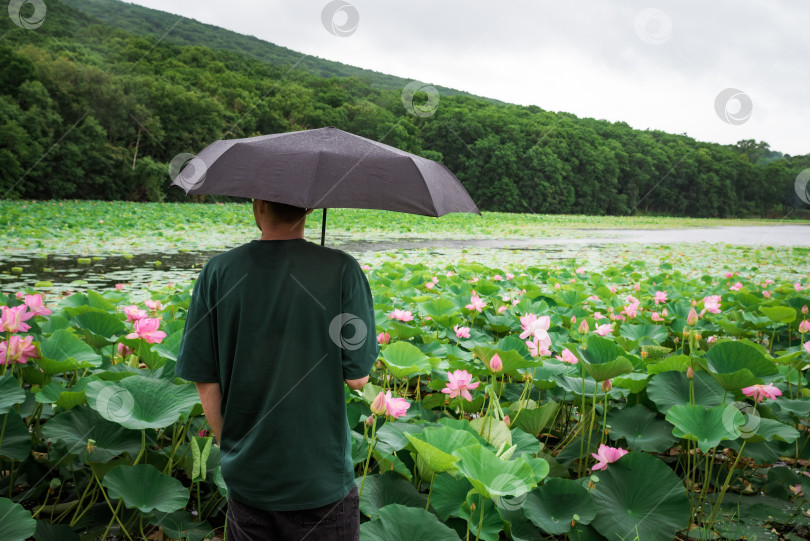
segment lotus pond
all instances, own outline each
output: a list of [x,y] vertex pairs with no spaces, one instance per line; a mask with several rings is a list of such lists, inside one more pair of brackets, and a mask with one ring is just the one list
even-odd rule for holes
[[[374,296],[381,356],[363,392],[345,391],[362,517],[362,540],[432,539],[541,540],[806,539],[810,533],[808,416],[810,400],[806,370],[810,361],[810,269],[807,249],[677,244],[668,246],[555,247],[546,251],[447,248],[354,253],[365,267]],[[129,281],[127,262],[113,258],[140,251],[109,239],[104,225],[116,220],[115,235],[127,232],[125,212],[102,219],[88,211],[74,255],[98,254],[69,290],[49,286],[43,268],[25,263],[24,273],[7,273],[4,283],[0,380],[0,539],[212,539],[223,534],[226,488],[220,476],[218,447],[212,441],[193,385],[172,375],[195,274],[211,247],[155,234],[157,219],[142,234],[145,249],[151,239],[178,258],[148,253],[131,265],[151,273]],[[71,233],[26,230],[60,222],[43,209],[42,220],[23,218],[2,239],[6,248],[20,235],[13,257],[48,257]],[[175,275],[153,274],[158,256]],[[148,331],[152,319],[165,337]],[[523,234],[541,235],[527,226]]]

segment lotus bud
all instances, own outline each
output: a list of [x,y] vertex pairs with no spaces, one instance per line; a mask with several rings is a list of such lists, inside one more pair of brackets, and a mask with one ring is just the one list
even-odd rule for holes
[[369,415],[371,416],[368,416],[365,422],[366,426],[368,426],[370,427],[374,425],[375,421],[375,416],[373,415]]
[[372,413],[377,415],[381,415],[385,414],[386,410],[386,398],[385,394],[381,391],[372,403],[370,407]]
[[506,415],[504,418],[504,422],[508,428],[509,427],[511,426],[511,421],[509,415]]
[[470,505],[470,509],[471,513],[474,512],[476,508],[475,503],[471,503]]
[[611,390],[612,386],[611,382],[608,378],[608,380],[604,380],[602,383],[602,389],[604,392],[608,392]]
[[678,344],[680,340],[679,339],[677,336],[673,338],[673,342],[676,344]]
[[587,320],[583,319],[578,329],[579,333],[582,334],[586,334],[589,332],[589,328]]
[[695,374],[693,368],[690,366],[687,368],[686,377],[691,380],[694,379]]
[[803,305],[801,309],[802,314],[807,315],[808,313],[808,307],[807,305]]
[[688,327],[685,327],[682,332],[682,333],[684,337],[688,337],[690,332]]
[[690,304],[693,307],[697,305],[697,300],[693,299]]
[[662,317],[666,318],[668,316],[668,312],[666,308],[665,307],[662,311]]
[[489,364],[490,368],[494,373],[498,373],[503,370],[503,366],[502,361],[497,352],[491,359]]
[[696,333],[695,337],[698,341],[701,340],[702,340],[702,335],[700,333]]
[[571,323],[574,324],[575,324],[577,320],[575,315],[574,314],[571,318]]
[[692,308],[689,313],[687,319],[687,324],[691,326],[695,326],[697,324],[698,320],[698,315],[695,309],[693,308]]

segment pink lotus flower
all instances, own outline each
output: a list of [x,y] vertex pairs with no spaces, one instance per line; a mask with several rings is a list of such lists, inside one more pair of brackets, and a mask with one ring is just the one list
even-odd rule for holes
[[578,328],[578,332],[581,334],[585,334],[589,332],[589,327],[588,323],[586,319],[583,319]]
[[664,321],[664,319],[657,313],[659,312],[653,312],[651,315],[651,320],[657,322]]
[[144,302],[146,306],[149,310],[154,312],[162,310],[164,308],[160,300],[155,301],[155,300],[154,300],[149,299]]
[[577,319],[575,315],[572,315],[571,320],[570,320],[572,324],[576,324]]
[[160,319],[150,318],[145,318],[134,321],[133,324],[134,332],[127,334],[126,337],[131,339],[136,338],[142,338],[148,343],[160,343],[166,336],[165,332],[158,330],[160,323]]
[[610,292],[613,294],[617,293],[618,287],[614,285],[609,288]]
[[435,287],[435,283],[433,282],[427,282],[426,284],[425,282],[425,287],[430,290],[431,290]]
[[637,304],[628,304],[622,312],[624,314],[629,318],[633,319],[633,318],[637,317],[639,305]]
[[122,283],[116,283],[115,285],[115,289],[120,291],[123,290],[124,286],[124,284]]
[[668,312],[666,308],[665,307],[662,311],[662,317],[665,318],[668,316]]
[[774,283],[773,279],[767,279],[766,278],[765,282],[768,286],[769,285]]
[[457,338],[470,338],[470,329],[471,328],[462,326],[460,328],[458,325],[454,325],[453,329],[456,334]]
[[126,346],[122,343],[118,343],[117,346],[117,351],[120,356],[124,358],[125,358],[134,353],[134,349]]
[[29,358],[38,358],[37,350],[36,346],[32,345],[33,337],[27,336],[21,339],[18,335],[12,335],[8,341],[0,342],[0,365],[8,363],[17,362],[21,364],[25,364]]
[[369,271],[371,267],[367,264],[365,264],[361,266],[361,270],[365,271]]
[[395,309],[393,312],[388,315],[388,319],[394,319],[405,322],[413,320],[414,318],[411,311],[407,311],[399,309]]
[[25,305],[29,307],[27,308],[32,311],[34,316],[45,316],[49,315],[53,312],[44,306],[42,297],[39,293],[34,295],[25,295]]
[[371,412],[376,415],[383,415],[386,411],[386,406],[387,402],[385,392],[384,394],[381,390],[375,398],[370,407]]
[[591,469],[594,471],[606,469],[607,465],[616,461],[623,456],[628,453],[628,450],[608,446],[601,443],[597,453],[592,453],[592,455],[598,462]]
[[561,284],[557,283],[554,286],[557,290],[561,289]]
[[579,274],[584,274],[586,272],[584,268],[585,267],[580,267],[576,269],[576,273]]
[[802,291],[803,289],[802,284],[798,282],[794,284],[794,288],[796,292]]
[[771,293],[769,291],[765,290],[763,290],[762,293],[764,298],[769,298],[771,297]]
[[509,415],[505,415],[503,420],[507,427],[510,427],[511,423],[511,421]]
[[636,291],[640,291],[640,283],[639,285],[638,283],[634,285],[634,290]]
[[529,349],[530,354],[532,357],[543,356],[548,356],[552,354],[549,348],[551,344],[550,338],[544,341],[536,337],[525,342]]
[[508,306],[504,305],[501,305],[497,310],[498,313],[501,314],[508,309]]
[[379,344],[388,344],[390,341],[390,334],[386,332],[381,332],[381,333],[377,335],[377,340]]
[[530,313],[519,318],[522,326],[523,331],[520,335],[520,339],[525,339],[530,336],[533,336],[541,341],[545,343],[547,340],[550,345],[550,339],[547,331],[550,326],[550,316],[543,316],[539,317],[532,313]]
[[449,394],[451,399],[460,395],[468,401],[472,402],[472,397],[469,391],[473,390],[479,386],[480,382],[471,383],[472,375],[464,370],[455,370],[453,373],[447,372],[449,380],[446,387],[440,391],[443,393]]
[[452,271],[447,271],[446,273],[446,277],[449,277],[447,278],[454,276],[454,272]]
[[699,317],[695,309],[696,308],[691,308],[688,314],[687,319],[687,324],[691,326],[695,326],[698,323]]
[[516,298],[511,301],[512,302],[512,306],[515,306],[520,303],[519,299]]
[[0,331],[4,331],[13,333],[20,332],[27,332],[31,327],[24,322],[34,316],[34,313],[27,311],[28,306],[23,304],[12,308],[5,306],[0,306]]
[[492,277],[493,282],[494,281],[502,281],[503,279],[503,277],[501,275],[497,274]]
[[147,314],[146,310],[139,309],[136,305],[126,306],[123,310],[128,322],[134,322],[141,319],[146,318]]
[[24,293],[22,291],[18,291],[15,293],[15,297],[18,299],[22,299],[24,297]]
[[596,320],[607,318],[602,313],[597,311],[593,314],[593,318]]
[[567,348],[562,351],[561,356],[555,356],[559,360],[571,364],[577,364],[578,360],[576,356]]
[[808,354],[810,355],[810,342],[805,342],[803,345],[803,347]]
[[485,302],[474,292],[471,298],[470,304],[466,305],[466,309],[471,310],[476,310],[480,313],[483,308],[487,306]]
[[733,277],[733,273],[731,272],[726,272],[725,275],[726,278],[730,278]]
[[504,274],[507,280],[512,280],[514,278],[514,274],[508,272]]
[[737,282],[731,286],[730,287],[729,289],[733,291],[739,291],[741,290],[743,286],[741,283],[742,282]]
[[595,332],[600,336],[605,336],[611,334],[613,331],[613,324],[604,324],[596,327]]
[[721,303],[721,295],[713,295],[711,296],[704,297],[703,301],[704,305],[704,309],[710,313],[717,314],[721,313],[720,305]]
[[411,404],[404,398],[394,397],[391,396],[391,392],[390,390],[386,392],[386,414],[396,419],[405,415]]
[[664,303],[668,302],[667,301],[667,293],[663,291],[656,291],[654,298],[654,299],[655,304]]
[[480,279],[477,277],[473,277],[472,279],[467,282],[469,283],[475,283]]
[[808,307],[807,305],[803,305],[801,309],[801,313],[805,315],[807,315],[809,311]]
[[715,343],[717,339],[717,335],[713,335],[707,338],[707,343],[712,344],[710,343]]
[[770,399],[775,400],[777,397],[782,395],[781,390],[771,384],[758,384],[743,388],[740,391],[746,396],[753,397],[757,403],[765,399]]
[[632,295],[627,295],[625,301],[630,304],[635,304],[639,305],[640,303],[639,299],[636,298]]
[[499,374],[503,369],[503,364],[500,356],[496,353],[490,360],[489,366],[492,371]]

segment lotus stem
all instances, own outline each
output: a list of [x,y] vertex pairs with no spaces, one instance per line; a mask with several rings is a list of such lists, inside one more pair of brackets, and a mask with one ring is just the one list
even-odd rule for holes
[[479,541],[480,536],[482,529],[484,514],[484,508],[483,495],[479,495],[479,500],[481,509],[480,510],[480,515],[478,527],[476,534],[476,541]]
[[112,518],[108,524],[101,538],[106,539],[113,522],[117,521],[120,526],[121,526],[122,532],[130,541],[133,541],[126,528],[119,518],[117,514],[122,504],[122,500],[119,500],[114,509],[100,481],[93,471],[93,476],[98,484],[102,494],[109,507],[113,512]]
[[427,499],[427,501],[425,509],[427,512],[429,509],[431,496],[432,494],[432,490],[436,475],[434,471],[433,477],[432,475],[428,494]]
[[736,465],[745,447],[747,440],[744,440],[727,475],[720,492],[716,500],[712,510],[712,513],[709,519],[709,524],[713,523],[719,511],[720,505],[727,490]]
[[363,479],[362,477],[361,485],[358,492],[358,496],[359,498],[362,494],[366,478],[368,472],[368,468],[371,458],[375,442],[376,434],[376,418],[375,421],[372,425],[372,431],[371,440],[369,443],[369,448],[366,460],[364,466]]

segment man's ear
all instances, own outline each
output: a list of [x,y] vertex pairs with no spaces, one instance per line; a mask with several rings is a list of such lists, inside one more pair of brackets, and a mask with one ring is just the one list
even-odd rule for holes
[[308,215],[312,213],[315,209],[307,209],[306,211],[306,215]]

